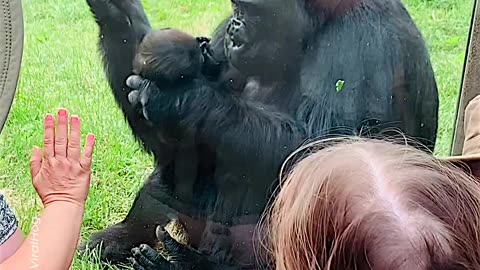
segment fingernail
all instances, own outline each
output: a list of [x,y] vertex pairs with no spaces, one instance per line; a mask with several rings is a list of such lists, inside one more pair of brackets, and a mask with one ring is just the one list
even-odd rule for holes
[[58,112],[58,115],[61,116],[65,116],[67,113],[68,112],[64,109],[60,109]]
[[49,114],[47,114],[45,118],[45,120],[50,121],[52,121],[53,120],[53,116]]
[[78,116],[72,116],[71,118],[71,122],[74,123],[78,123],[79,121],[79,120]]
[[93,143],[95,140],[95,136],[93,134],[89,134],[87,137],[87,140],[91,143]]

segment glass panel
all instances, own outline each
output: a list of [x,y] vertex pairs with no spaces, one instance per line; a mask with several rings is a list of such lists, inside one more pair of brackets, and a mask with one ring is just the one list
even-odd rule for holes
[[[174,214],[187,224],[192,247],[213,252],[211,244],[200,240],[203,232],[214,235],[220,251],[232,256],[237,265],[252,263],[252,249],[248,240],[268,200],[269,189],[286,157],[307,139],[350,134],[374,135],[383,130],[387,135],[415,137],[432,149],[435,140],[435,155],[449,155],[473,5],[471,0],[404,0],[405,12],[399,0],[370,0],[373,6],[367,9],[357,6],[356,1],[302,1],[218,0],[144,0],[141,5],[135,0],[90,0],[92,13],[86,1],[56,0],[24,0],[25,30],[25,46],[19,88],[6,125],[0,137],[0,189],[15,210],[23,231],[28,233],[40,207],[30,180],[28,165],[32,145],[42,145],[42,116],[63,107],[82,118],[82,139],[89,132],[97,136],[92,183],[82,229],[82,240],[93,239],[94,245],[105,239],[108,251],[102,258],[127,263],[131,247],[143,242],[154,246],[156,225],[165,224]],[[72,269],[90,269],[90,258],[77,257]],[[138,77],[126,78],[135,73],[149,79],[150,84]],[[436,85],[438,89],[438,120],[436,112]],[[152,52],[159,54],[157,59],[149,58]],[[217,259],[227,261],[219,251]],[[331,2],[342,3],[337,6],[329,6]]]

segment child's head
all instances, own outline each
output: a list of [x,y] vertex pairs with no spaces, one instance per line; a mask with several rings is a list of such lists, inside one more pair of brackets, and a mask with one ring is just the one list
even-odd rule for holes
[[323,144],[321,150],[311,153],[296,164],[281,187],[267,219],[272,257],[276,270],[299,270],[314,269],[329,270],[372,269],[377,270],[480,269],[480,186],[475,180],[460,170],[423,152],[407,146],[375,140],[365,140],[356,138],[328,145]]

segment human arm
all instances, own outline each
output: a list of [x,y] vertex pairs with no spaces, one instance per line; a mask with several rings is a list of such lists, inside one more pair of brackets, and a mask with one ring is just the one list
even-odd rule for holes
[[30,233],[15,253],[0,265],[1,269],[9,270],[32,269],[30,268],[51,270],[69,269],[78,240],[84,210],[83,206],[66,202],[56,202],[47,206],[40,217],[36,221],[33,225]]
[[9,206],[3,194],[0,193],[0,251],[0,264],[14,253],[15,253],[22,244],[24,240],[24,236],[20,229],[18,225],[18,221],[15,215],[12,210]]

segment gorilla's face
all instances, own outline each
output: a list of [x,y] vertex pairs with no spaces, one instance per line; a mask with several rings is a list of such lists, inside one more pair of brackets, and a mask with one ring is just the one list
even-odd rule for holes
[[281,71],[286,69],[286,65],[296,59],[301,52],[301,46],[305,27],[303,10],[298,7],[297,0],[232,0],[233,15],[227,27],[225,42],[225,54],[230,63],[244,74],[249,75],[260,75],[268,73],[268,75],[281,74]]

